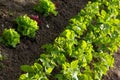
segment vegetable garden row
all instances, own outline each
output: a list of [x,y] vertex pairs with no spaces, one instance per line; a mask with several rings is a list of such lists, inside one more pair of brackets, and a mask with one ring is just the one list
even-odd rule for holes
[[[120,1],[118,0],[93,0],[87,4],[85,8],[80,11],[75,17],[69,20],[69,24],[67,25],[65,30],[57,37],[56,38],[52,44],[47,44],[42,46],[43,49],[45,49],[45,52],[41,54],[39,58],[35,61],[33,65],[29,66],[30,65],[22,65],[21,68],[25,73],[20,75],[19,80],[101,80],[102,76],[106,74],[110,67],[113,67],[114,62],[114,58],[113,56],[120,46]],[[37,20],[36,19],[32,20],[31,18],[26,15],[17,18],[16,21],[18,25],[17,32],[13,29],[9,29],[9,30],[5,29],[2,36],[0,40],[3,43],[8,46],[16,47],[17,44],[20,43],[20,35],[25,36],[29,36],[27,37],[34,38],[35,36],[35,32],[39,29],[37,24],[38,24]],[[34,11],[35,10],[40,13],[46,15],[44,16],[49,16],[50,13],[54,14],[56,17],[58,13],[59,14],[55,9],[56,9],[54,4],[49,0],[40,0],[40,3],[34,7]]]

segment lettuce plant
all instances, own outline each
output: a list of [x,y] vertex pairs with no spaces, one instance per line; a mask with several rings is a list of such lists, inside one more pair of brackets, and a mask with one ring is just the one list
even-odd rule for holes
[[13,29],[5,29],[3,32],[2,36],[0,38],[0,42],[1,42],[7,46],[17,47],[16,46],[19,42],[20,44],[20,35]]
[[55,15],[56,17],[57,13],[56,8],[54,4],[51,0],[39,0],[39,3],[34,7],[34,11],[35,10],[40,13],[45,15],[46,16],[47,16],[51,13]]
[[[31,75],[35,78],[37,73],[41,73],[50,80],[101,80],[102,76],[106,74],[110,67],[113,67],[114,61],[113,55],[117,50],[119,46],[120,48],[120,20],[119,16],[120,16],[119,10],[120,10],[119,4],[119,0],[99,0],[92,3],[90,1],[85,8],[81,10],[77,16],[71,19],[69,24],[66,28],[60,35],[60,36],[56,38],[53,44],[49,44],[42,46],[45,50],[44,54],[41,54],[39,60],[38,58],[39,65],[43,66],[42,67],[42,70],[40,70],[34,74],[32,72],[23,70],[23,71],[27,72],[24,76],[20,76],[20,78],[24,77],[25,78],[21,80],[27,80],[27,78],[32,78],[28,76]],[[39,77],[38,75],[37,79],[44,80],[46,80]],[[32,80],[34,79],[30,79],[28,80]]]
[[18,25],[17,29],[19,33],[20,33],[24,36],[29,36],[27,37],[34,38],[35,37],[35,33],[39,28],[36,21],[31,19],[29,19],[31,18],[26,15],[22,16],[21,16],[16,19]]
[[[18,79],[21,80],[48,80],[48,79],[44,73],[43,72],[43,68],[40,64],[36,63],[35,62],[33,66],[26,65],[22,65],[21,68],[23,71],[28,72],[28,74],[22,74],[20,78]],[[41,72],[40,73],[40,71],[41,71]],[[30,74],[29,75],[29,73],[30,73]],[[35,75],[35,76],[34,77],[34,75]]]

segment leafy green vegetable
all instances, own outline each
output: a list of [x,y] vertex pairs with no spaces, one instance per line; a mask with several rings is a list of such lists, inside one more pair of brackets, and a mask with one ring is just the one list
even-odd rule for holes
[[15,46],[20,43],[20,36],[15,30],[10,28],[11,29],[5,29],[3,32],[2,36],[0,38],[0,42],[1,42],[7,46],[17,47]]
[[[117,50],[120,45],[120,7],[119,5],[120,1],[118,0],[97,0],[93,2],[94,3],[89,2],[86,7],[79,12],[78,15],[68,21],[70,22],[66,29],[56,38],[53,44],[48,44],[43,46],[43,47],[45,50],[44,54],[41,54],[39,59],[37,60],[42,63],[40,64],[43,66],[42,71],[39,72],[47,75],[46,76],[48,79],[52,77],[53,80],[101,80],[103,75],[105,75],[107,71],[108,71],[110,67],[113,67],[114,60],[113,55]],[[34,75],[33,75],[31,76],[36,76]]]
[[25,65],[21,66],[21,69],[26,72],[28,72],[26,74],[22,74],[19,79],[20,80],[48,80],[48,78],[47,78],[45,73],[43,73],[43,67],[38,63],[34,63],[34,65],[32,66]]
[[45,15],[46,16],[47,16],[51,13],[55,15],[56,16],[58,12],[57,13],[56,8],[54,4],[51,0],[39,0],[39,3],[34,7],[34,11],[35,10],[40,13]]
[[66,63],[62,65],[63,69],[63,73],[64,77],[68,80],[72,80],[70,79],[74,80],[78,80],[78,77],[77,76],[79,72],[78,73],[79,68],[78,63],[80,61],[76,60],[74,61],[73,61],[69,64],[70,63]]
[[17,29],[19,33],[20,32],[23,36],[29,36],[27,37],[34,38],[35,37],[35,33],[39,28],[36,21],[31,19],[29,19],[31,18],[26,15],[22,16],[19,16],[16,20],[18,25]]
[[21,68],[22,71],[27,72],[34,72],[33,68],[30,66],[26,65],[22,65]]

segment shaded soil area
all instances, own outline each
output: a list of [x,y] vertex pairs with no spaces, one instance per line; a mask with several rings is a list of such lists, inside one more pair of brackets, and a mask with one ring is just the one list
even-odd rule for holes
[[[47,17],[44,17],[44,16],[37,13],[32,9],[34,5],[35,4],[36,4],[38,0],[0,0],[0,35],[4,29],[7,28],[15,28],[16,30],[16,25],[15,20],[18,16],[26,14],[30,16],[33,15],[39,15],[40,20],[41,18],[42,24],[40,25],[40,29],[37,31],[35,39],[30,39],[26,37],[21,36],[21,43],[15,48],[7,47],[2,44],[0,44],[0,51],[3,56],[6,57],[2,62],[4,66],[0,70],[0,80],[18,80],[19,75],[22,73],[20,69],[20,66],[24,64],[28,64],[30,65],[34,62],[36,58],[38,58],[40,54],[44,52],[41,47],[43,45],[48,43],[52,43],[57,36],[63,31],[67,24],[69,19],[72,17],[74,17],[85,5],[88,1],[89,0],[54,0],[52,1],[58,5],[57,10],[59,12],[58,16],[54,17],[56,16],[51,15]],[[103,77],[103,80],[120,80],[120,54],[118,53],[119,54],[115,54],[115,68],[110,70],[107,75]],[[120,52],[119,50],[118,52]]]

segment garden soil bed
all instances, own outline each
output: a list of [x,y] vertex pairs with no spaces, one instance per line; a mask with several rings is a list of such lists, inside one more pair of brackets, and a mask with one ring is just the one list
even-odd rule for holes
[[[26,37],[21,36],[21,41],[19,45],[18,44],[16,48],[7,47],[2,44],[0,44],[0,50],[1,54],[6,58],[0,63],[2,63],[0,67],[0,80],[18,80],[19,77],[22,72],[20,69],[20,66],[24,64],[28,64],[30,65],[38,58],[40,54],[44,52],[44,50],[40,47],[43,45],[48,43],[52,43],[57,36],[63,31],[67,24],[69,19],[75,16],[80,10],[80,9],[84,8],[84,7],[88,1],[89,0],[53,0],[53,2],[57,4],[57,9],[59,13],[56,17],[52,15],[45,17],[37,13],[32,9],[34,5],[35,4],[36,4],[38,0],[0,0],[0,34],[2,34],[2,31],[6,28],[15,28],[16,30],[16,25],[17,27],[15,20],[18,16],[26,14],[30,16],[33,15],[39,15],[40,19],[41,19],[42,23],[40,26],[38,31],[37,31],[35,39],[30,39]],[[120,80],[120,50],[114,55],[115,59],[115,67],[110,70],[107,75],[103,77],[103,80]]]

